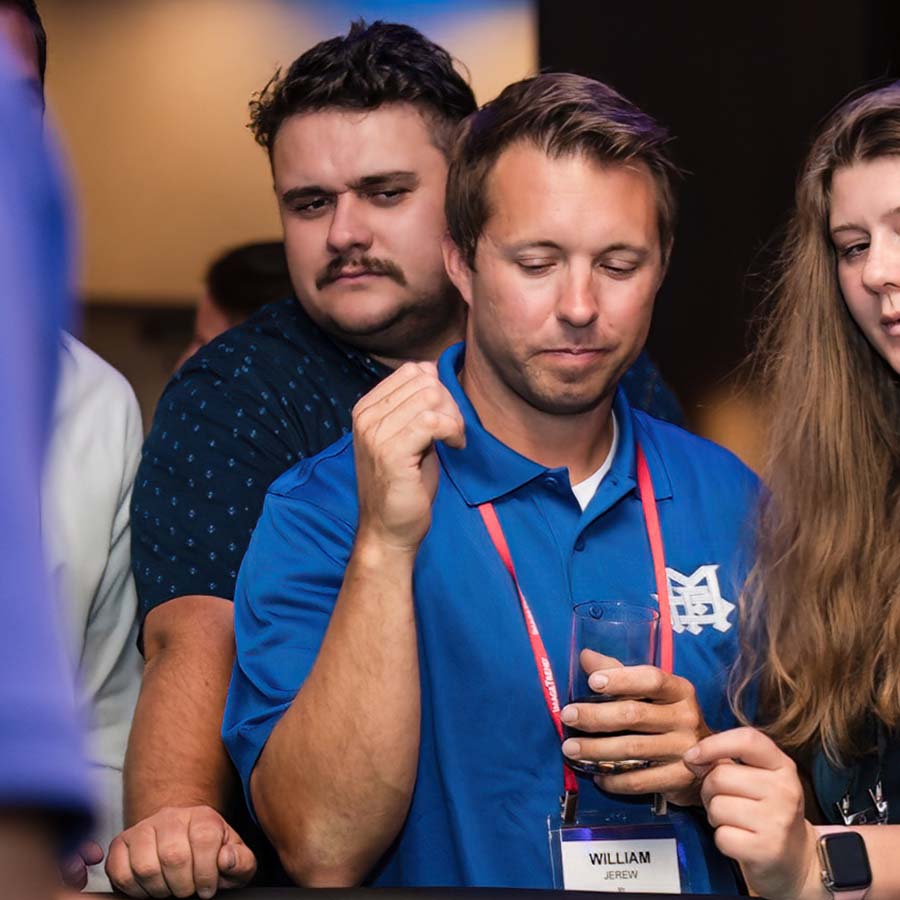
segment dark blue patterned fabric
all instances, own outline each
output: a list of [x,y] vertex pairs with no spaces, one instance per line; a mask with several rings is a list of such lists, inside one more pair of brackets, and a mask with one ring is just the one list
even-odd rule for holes
[[[237,572],[260,513],[268,485],[300,459],[316,454],[350,430],[352,405],[391,371],[359,351],[338,343],[314,325],[294,298],[267,305],[244,324],[229,330],[196,353],[170,382],[160,400],[135,483],[132,508],[133,562],[143,617],[154,607],[174,597],[205,594],[232,600]],[[653,415],[681,424],[679,405],[650,361],[642,355],[622,383],[630,402]]]
[[198,594],[232,599],[236,575],[270,483],[299,459],[314,454],[344,435],[351,426],[350,410],[357,400],[390,372],[388,368],[349,347],[338,345],[312,323],[292,297],[266,306],[245,323],[224,333],[197,352],[170,381],[160,400],[135,483],[132,507],[133,563],[143,614],[172,597]]
[[675,395],[663,379],[659,371],[646,353],[641,353],[635,362],[622,378],[621,385],[631,406],[648,413],[654,417],[685,428],[687,424],[683,412]]

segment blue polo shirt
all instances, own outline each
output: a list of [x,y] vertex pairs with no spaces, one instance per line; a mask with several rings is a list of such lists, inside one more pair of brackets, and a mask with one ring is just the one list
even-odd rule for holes
[[[438,371],[463,413],[467,446],[460,451],[438,444],[441,473],[431,526],[415,561],[414,590],[419,642],[422,711],[418,774],[410,811],[398,837],[369,880],[376,885],[465,885],[551,888],[546,819],[557,807],[563,779],[559,740],[547,711],[515,590],[484,528],[477,505],[492,500],[507,538],[522,587],[538,623],[558,681],[565,683],[572,604],[590,598],[656,602],[651,556],[635,475],[635,441],[643,447],[652,477],[664,539],[672,605],[676,672],[694,682],[709,727],[718,730],[736,725],[725,698],[726,675],[738,651],[737,599],[748,565],[746,522],[757,492],[757,479],[730,452],[632,409],[620,390],[614,402],[620,440],[610,471],[583,513],[571,490],[567,469],[549,469],[517,454],[483,429],[457,378],[465,349],[459,344],[442,355]],[[294,467],[272,485],[239,575],[235,603],[237,658],[226,707],[223,735],[249,797],[249,778],[265,743],[311,669],[329,621],[351,551],[358,513],[351,435]],[[711,860],[709,870],[697,874],[693,890],[734,890],[730,874],[697,816],[687,828],[690,857]],[[579,808],[609,810],[637,801],[609,796],[584,779]]]

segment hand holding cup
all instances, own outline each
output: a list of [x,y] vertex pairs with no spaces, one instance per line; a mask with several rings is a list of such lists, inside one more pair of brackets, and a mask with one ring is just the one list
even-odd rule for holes
[[[656,667],[658,613],[650,608],[618,604],[616,610],[594,611],[587,629],[578,625],[577,606],[570,663],[570,702],[560,713],[568,734],[562,748],[569,764],[578,771],[593,774],[599,787],[611,793],[630,794],[661,793],[668,801],[685,806],[699,802],[699,778],[684,765],[682,754],[709,733],[692,686],[687,680]],[[631,615],[630,610],[637,610],[633,617],[643,616],[645,622],[653,622],[653,627],[621,624],[614,621]],[[586,630],[594,634],[593,647],[581,633]],[[613,656],[599,652],[600,647],[620,651]],[[606,618],[602,628],[594,623]]]

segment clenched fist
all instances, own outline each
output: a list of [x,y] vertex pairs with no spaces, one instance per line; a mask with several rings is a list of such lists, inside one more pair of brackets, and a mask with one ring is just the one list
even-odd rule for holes
[[462,416],[448,389],[440,382],[434,362],[406,363],[359,401],[353,411],[354,448],[360,507],[358,541],[374,540],[393,548],[415,553],[430,526],[432,505],[438,484],[438,462],[434,447],[435,441],[443,441],[453,447],[462,448],[465,442]]
[[253,853],[217,811],[207,806],[164,808],[118,835],[110,845],[106,867],[107,874],[116,889],[136,898],[190,897],[195,893],[202,898],[212,897],[218,889],[244,886],[256,872],[256,861]]

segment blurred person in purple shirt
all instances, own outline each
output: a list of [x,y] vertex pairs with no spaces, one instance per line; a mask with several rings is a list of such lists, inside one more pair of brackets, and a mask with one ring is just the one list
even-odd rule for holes
[[[58,348],[59,367],[49,439],[42,474],[41,530],[45,549],[44,563],[49,572],[67,649],[69,668],[76,676],[78,709],[82,713],[85,749],[95,796],[95,821],[90,837],[64,865],[65,880],[74,887],[100,891],[111,889],[100,862],[111,839],[122,830],[122,769],[129,728],[140,683],[141,664],[136,642],[136,594],[130,568],[130,494],[142,442],[139,407],[127,380],[69,333],[60,329]],[[34,0],[0,0],[0,36],[7,38],[10,59],[37,121],[42,118],[44,107],[43,88],[47,57],[47,36]]]
[[[0,195],[0,434],[0,608],[4,616],[0,637],[0,882],[5,897],[50,897],[60,882],[56,862],[61,851],[71,850],[90,820],[90,797],[71,680],[60,639],[43,556],[40,523],[41,470],[52,407],[59,350],[59,333],[67,314],[69,259],[63,194],[57,172],[44,141],[29,81],[10,49],[6,29],[0,28]],[[7,9],[0,3],[0,26]]]

